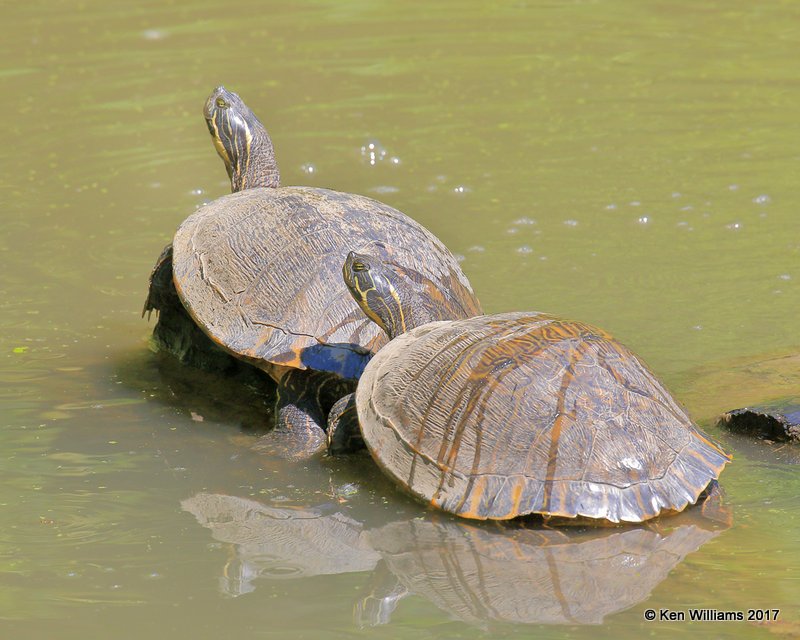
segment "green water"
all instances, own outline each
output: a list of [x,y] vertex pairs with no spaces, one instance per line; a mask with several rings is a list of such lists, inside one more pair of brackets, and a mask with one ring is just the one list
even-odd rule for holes
[[[767,628],[744,623],[645,622],[646,608],[780,609],[782,637],[800,634],[800,484],[794,452],[732,438],[715,430],[712,418],[726,407],[800,393],[800,363],[780,355],[799,353],[800,257],[797,44],[800,39],[800,6],[793,2],[637,2],[633,0],[481,2],[150,2],[35,0],[0,7],[4,149],[0,162],[0,292],[0,632],[16,638],[155,637],[357,638],[604,637],[777,637]],[[512,534],[436,521],[386,483],[366,460],[323,460],[292,467],[249,452],[257,399],[240,388],[186,372],[147,350],[151,324],[139,318],[150,267],[178,224],[201,203],[225,193],[229,186],[200,116],[204,98],[220,82],[241,94],[271,130],[285,184],[307,184],[372,195],[417,218],[457,253],[486,310],[540,309],[603,326],[643,356],[698,420],[736,456],[722,477],[733,522],[692,538],[679,552],[658,552],[675,534],[700,531],[692,523],[666,522],[652,545],[576,536],[562,551],[513,543]],[[363,615],[364,602],[387,574],[400,578],[395,609],[380,620]],[[474,561],[486,547],[519,560],[516,566]],[[418,549],[417,558],[381,551],[394,537]],[[215,493],[219,512],[205,513],[187,500]],[[232,507],[251,515],[240,527]]]

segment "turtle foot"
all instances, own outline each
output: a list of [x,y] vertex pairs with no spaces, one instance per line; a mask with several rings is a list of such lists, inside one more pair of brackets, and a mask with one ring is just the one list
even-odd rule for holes
[[274,457],[297,462],[306,460],[325,451],[327,444],[325,432],[318,426],[307,425],[301,429],[283,428],[278,427],[259,438],[252,448],[256,452]]

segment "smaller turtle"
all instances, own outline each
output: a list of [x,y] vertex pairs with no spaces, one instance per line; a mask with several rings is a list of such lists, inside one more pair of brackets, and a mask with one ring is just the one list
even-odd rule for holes
[[[514,312],[432,323],[425,294],[410,287],[402,274],[378,258],[350,252],[342,269],[345,283],[362,310],[384,330],[391,339],[368,363],[358,385],[354,401],[363,438],[377,465],[411,494],[435,507],[466,518],[503,520],[534,513],[549,517],[598,519],[613,522],[638,522],[694,504],[731,458],[697,427],[637,356],[600,329],[536,312]],[[330,438],[337,439],[336,429],[349,426],[332,411],[329,424]],[[351,406],[340,400],[339,412]]]
[[767,440],[783,442],[800,442],[800,404],[797,399],[790,399],[760,406],[746,407],[729,411],[723,414],[719,421],[719,426],[727,429],[731,432],[754,436]]

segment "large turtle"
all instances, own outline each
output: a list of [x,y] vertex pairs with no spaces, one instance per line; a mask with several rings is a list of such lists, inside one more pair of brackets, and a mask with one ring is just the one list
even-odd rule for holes
[[355,403],[363,437],[375,461],[392,478],[419,499],[446,511],[472,519],[508,519],[532,513],[569,518],[582,517],[615,522],[640,522],[666,512],[676,512],[695,502],[731,458],[697,427],[640,360],[601,329],[535,312],[504,313],[451,321],[430,322],[429,303],[405,275],[375,256],[349,253],[343,268],[344,281],[364,312],[384,329],[391,340],[368,364],[358,384]]
[[[351,390],[371,355],[387,341],[377,326],[363,316],[340,278],[341,263],[352,246],[375,252],[384,260],[401,264],[425,286],[439,318],[464,318],[481,313],[480,305],[455,258],[431,232],[395,209],[367,197],[311,187],[281,187],[271,139],[262,123],[237,95],[218,86],[206,101],[204,115],[216,148],[230,176],[233,193],[217,199],[188,217],[175,233],[171,250],[165,249],[153,274],[145,311],[155,308],[174,290],[191,317],[215,346],[266,371],[278,383],[275,429],[266,436],[260,447],[287,458],[302,458],[325,447],[325,414],[336,399]],[[171,278],[162,275],[171,266]]]

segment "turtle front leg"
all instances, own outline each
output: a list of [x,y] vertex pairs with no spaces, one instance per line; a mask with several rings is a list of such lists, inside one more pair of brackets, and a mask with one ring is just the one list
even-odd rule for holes
[[274,409],[275,423],[274,429],[261,437],[253,447],[257,451],[285,459],[297,461],[309,458],[325,450],[328,443],[324,429],[326,415],[334,401],[352,389],[352,383],[339,380],[330,374],[318,372],[292,369],[283,376],[278,384]]
[[350,393],[337,401],[330,410],[327,425],[327,437],[328,453],[333,456],[357,452],[366,448],[360,429],[355,399],[355,393]]

